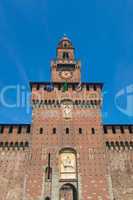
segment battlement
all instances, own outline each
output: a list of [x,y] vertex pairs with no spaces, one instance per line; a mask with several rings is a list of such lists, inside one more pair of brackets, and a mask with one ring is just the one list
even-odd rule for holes
[[133,125],[129,124],[124,125],[123,123],[123,125],[119,124],[106,124],[108,125],[103,125],[103,133],[106,134],[110,135],[113,134],[122,134],[126,133],[133,134]]
[[106,141],[106,148],[109,150],[113,150],[120,151],[123,150],[121,151],[126,150],[133,150],[133,141]]
[[[64,83],[62,82],[63,83],[59,82],[51,82],[53,83],[47,82],[30,82],[31,91],[32,90],[42,90],[50,92],[54,91],[56,89],[61,90],[63,87],[65,82],[64,80]],[[102,90],[103,86],[103,83],[92,83],[82,82],[81,85],[81,90],[78,90],[79,84],[79,82],[74,82],[76,83],[67,83],[68,87],[68,91],[70,89],[74,91],[79,91],[83,90],[90,91],[97,91]],[[52,89],[50,88],[52,85]]]
[[4,150],[11,150],[9,149],[16,150],[20,150],[21,149],[26,150],[24,149],[29,148],[29,142],[27,141],[23,142],[25,141],[20,141],[22,142],[0,142],[0,151],[1,149]]
[[0,140],[1,138],[1,137],[7,135],[7,134],[11,136],[13,134],[31,134],[31,125],[29,124],[12,124],[14,125],[10,124],[0,124]]
[[[33,99],[32,102],[32,107],[35,108],[60,108],[61,106],[61,102],[62,102],[61,100],[47,99],[46,100],[40,99],[42,100],[37,100]],[[72,102],[75,109],[76,108],[84,108],[82,109],[89,108],[96,108],[100,106],[101,104],[101,100],[76,100]]]

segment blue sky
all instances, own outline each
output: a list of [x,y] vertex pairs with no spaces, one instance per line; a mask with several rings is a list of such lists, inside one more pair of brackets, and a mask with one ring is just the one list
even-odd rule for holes
[[[99,82],[105,83],[104,90],[103,119],[103,123],[133,123],[133,86],[133,28],[132,24],[133,18],[133,4],[132,0],[99,0],[83,0],[85,1],[77,0],[60,0],[56,1],[50,0],[1,0],[0,3],[0,93],[5,86],[22,84],[28,92],[29,88],[29,81],[46,81],[50,79],[50,60],[55,57],[55,49],[58,42],[65,32],[70,37],[76,49],[76,57],[82,60],[82,81]],[[31,123],[31,113],[27,114],[26,108],[7,108],[0,103],[0,123]],[[16,98],[16,93],[14,89],[6,94],[6,98],[9,103],[14,103]],[[117,103],[115,103],[115,99],[117,96]],[[121,95],[119,95],[118,91],[121,91]]]

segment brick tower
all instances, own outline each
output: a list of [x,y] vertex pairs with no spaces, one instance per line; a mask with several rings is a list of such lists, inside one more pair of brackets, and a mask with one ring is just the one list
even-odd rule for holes
[[101,95],[103,83],[93,83],[81,82],[81,63],[75,59],[75,52],[71,41],[65,35],[59,43],[57,49],[56,59],[51,62],[51,70],[52,82],[31,82],[32,102],[32,124],[0,124],[0,200],[133,200],[133,191],[132,187],[133,179],[133,139],[132,135],[133,131],[133,125],[121,125],[115,124],[109,125],[103,125],[101,121],[101,106],[102,100]]
[[[108,179],[107,167],[105,155],[105,147],[102,131],[100,111],[101,103],[101,95],[102,83],[81,83],[80,78],[81,72],[80,67],[80,62],[75,60],[75,54],[73,46],[70,40],[65,35],[59,43],[57,49],[56,59],[51,62],[52,86],[49,86],[49,91],[43,89],[48,87],[46,83],[32,83],[33,102],[37,107],[33,107],[33,128],[34,136],[32,140],[33,151],[42,153],[45,159],[39,163],[40,168],[39,171],[43,170],[41,175],[40,173],[40,181],[39,186],[41,183],[44,172],[44,197],[48,197],[57,200],[75,200],[100,199],[109,200]],[[41,95],[41,100],[37,98]],[[33,148],[38,147],[38,150]]]

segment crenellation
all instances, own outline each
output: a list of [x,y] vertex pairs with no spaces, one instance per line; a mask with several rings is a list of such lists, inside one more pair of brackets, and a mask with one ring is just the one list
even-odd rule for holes
[[14,142],[9,142],[5,141],[7,142],[0,142],[0,148],[4,149],[2,150],[6,149],[10,150],[11,149],[15,150],[16,147],[18,151],[19,149],[23,148],[21,149],[25,150],[25,148],[29,148],[29,142],[27,141],[24,142],[20,141],[22,142],[18,142],[12,141]]
[[110,135],[111,134],[123,134],[123,135],[128,133],[131,134],[133,133],[133,126],[131,125],[119,125],[115,124],[117,125],[103,125],[103,133],[106,134]]
[[23,125],[25,126],[21,125],[8,125],[4,124],[6,125],[0,125],[0,135],[3,134],[3,135],[12,134],[10,135],[14,134],[18,133],[16,134],[27,133],[31,133],[30,127],[32,126],[30,125]]
[[122,150],[133,150],[133,141],[106,141],[106,146],[107,150],[117,150],[115,151]]

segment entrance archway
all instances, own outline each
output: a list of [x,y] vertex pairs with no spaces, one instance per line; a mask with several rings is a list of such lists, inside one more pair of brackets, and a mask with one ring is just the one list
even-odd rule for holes
[[75,187],[71,184],[65,184],[61,187],[60,192],[60,196],[59,200],[77,200],[77,191]]
[[50,197],[46,197],[45,200],[50,200]]

